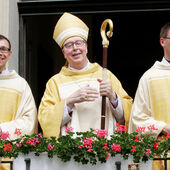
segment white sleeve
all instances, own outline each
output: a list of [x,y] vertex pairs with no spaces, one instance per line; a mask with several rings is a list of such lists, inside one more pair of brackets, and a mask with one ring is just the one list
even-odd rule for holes
[[9,129],[4,126],[2,125],[4,124],[0,124],[0,128],[2,131],[3,132],[7,132],[8,130]]
[[67,106],[65,102],[63,114],[61,125],[62,126],[64,126],[67,122],[71,120],[71,118],[69,114],[70,111],[71,113],[71,109],[69,112],[69,108]]
[[113,107],[112,102],[111,105],[111,109],[114,116],[118,123],[119,122],[121,124],[125,122],[124,113],[122,103],[120,98],[118,94],[117,96],[118,104],[116,108]]

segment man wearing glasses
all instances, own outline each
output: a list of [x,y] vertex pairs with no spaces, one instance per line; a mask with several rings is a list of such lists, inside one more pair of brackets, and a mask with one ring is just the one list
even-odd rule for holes
[[87,57],[87,49],[88,27],[84,22],[74,15],[68,13],[64,13],[57,23],[54,32],[54,39],[62,50],[66,63],[58,74],[54,75],[47,83],[45,92],[40,104],[38,117],[44,136],[50,137],[51,136],[57,136],[64,135],[67,127],[71,126],[75,132],[80,131],[87,131],[91,128],[96,129],[101,129],[101,96],[107,96],[106,109],[106,130],[108,130],[109,134],[112,134],[116,126],[116,123],[124,124],[128,120],[132,102],[132,100],[124,90],[119,81],[111,72],[107,70],[107,80],[102,80],[102,67],[96,63],[90,63]]
[[[36,132],[37,132],[37,111],[33,96],[30,88],[26,81],[21,77],[13,70],[8,70],[7,63],[11,56],[12,56],[11,45],[10,41],[4,36],[0,34],[0,136],[4,134],[6,134],[7,139],[15,139],[22,136],[26,134],[30,135]],[[4,170],[8,170],[10,169],[9,164],[0,164],[0,169]],[[5,160],[9,160],[7,157],[6,159],[2,159]]]
[[[139,82],[138,88],[136,94],[133,105],[131,115],[129,127],[129,132],[131,132],[135,131],[139,127],[144,127],[153,126],[154,124],[154,129],[152,132],[148,129],[146,127],[145,132],[146,133],[147,133],[157,137],[164,135],[165,137],[169,132],[170,134],[170,23],[166,23],[161,29],[160,34],[160,43],[163,48],[164,54],[164,56],[161,62],[157,61],[155,63],[149,70],[144,73]],[[160,162],[158,161],[154,161],[154,164],[153,169],[156,170],[160,170],[164,169],[162,164],[157,162]],[[167,169],[170,169],[170,165],[169,168]],[[158,163],[157,165],[155,164]]]
[[26,81],[21,77],[13,70],[8,70],[7,63],[10,58],[12,54],[10,41],[4,36],[0,34],[0,135],[3,133],[9,133],[9,138],[14,139],[18,137],[15,133],[17,128],[21,133],[21,135],[27,134],[31,134],[35,132],[36,132],[37,126],[37,111],[33,96],[30,88]]

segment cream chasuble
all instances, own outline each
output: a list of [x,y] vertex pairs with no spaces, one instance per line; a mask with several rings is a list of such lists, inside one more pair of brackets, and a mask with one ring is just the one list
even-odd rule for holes
[[[129,126],[129,132],[131,132],[135,131],[139,127],[147,127],[154,124],[157,129],[151,132],[146,128],[145,133],[150,134],[156,137],[159,135],[162,130],[166,125],[166,124],[170,124],[170,115],[169,117],[170,109],[170,65],[166,65],[162,63],[157,61],[140,79],[134,102],[132,108]],[[161,163],[160,162],[162,161],[154,161],[154,165],[153,169],[156,170],[162,170],[163,168]]]
[[33,96],[30,88],[26,81],[21,77],[14,71],[15,70],[9,72],[9,74],[0,74],[0,109],[0,126],[4,132],[8,131],[10,135],[10,139],[16,139],[18,135],[14,134],[16,128],[21,129],[21,133],[24,135],[25,134],[31,135],[31,134],[36,132],[37,130],[37,122],[38,124],[37,117],[37,111]]
[[[33,133],[37,132],[37,127],[38,123],[37,118],[37,111],[33,96],[30,88],[25,80],[21,77],[13,70],[8,73],[4,74],[0,74],[0,126],[3,132],[9,132],[9,135],[10,139],[15,139],[18,137],[22,137],[15,134],[14,133],[16,129],[21,129],[21,131],[22,135],[26,134],[30,135]],[[8,170],[10,169],[9,164],[1,164],[0,166],[0,170]],[[1,160],[6,160],[10,160],[7,158]]]
[[161,120],[165,122],[166,124],[170,124],[170,114],[169,116],[170,108],[170,75],[163,75],[158,77],[150,78],[149,82],[149,86],[151,94],[152,103],[154,115],[154,119],[158,121]]

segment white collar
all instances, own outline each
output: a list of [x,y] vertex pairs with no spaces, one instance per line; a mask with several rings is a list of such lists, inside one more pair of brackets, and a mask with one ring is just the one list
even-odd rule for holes
[[5,68],[0,74],[8,74],[9,72],[8,68]]
[[164,56],[161,62],[162,63],[168,65],[170,65],[170,64],[165,58]]
[[68,66],[69,69],[74,71],[85,70],[89,68],[90,67],[90,63],[88,59],[87,62],[86,66],[81,69],[77,69],[72,67],[69,65]]

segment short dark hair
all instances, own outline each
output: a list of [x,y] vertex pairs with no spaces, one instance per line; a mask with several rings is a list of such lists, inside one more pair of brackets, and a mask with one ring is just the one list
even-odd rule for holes
[[9,46],[10,51],[11,49],[11,44],[8,38],[3,35],[0,34],[0,40],[6,39],[5,40],[8,42]]
[[168,32],[170,29],[170,22],[166,23],[161,29],[160,34],[160,38],[164,38],[167,37]]

